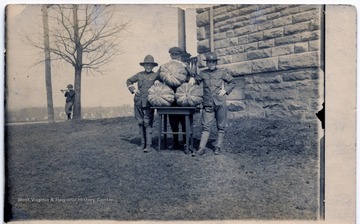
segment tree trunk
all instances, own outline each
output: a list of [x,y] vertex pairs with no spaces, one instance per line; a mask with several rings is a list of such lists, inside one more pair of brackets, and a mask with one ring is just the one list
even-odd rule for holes
[[75,78],[74,82],[75,94],[75,101],[73,110],[73,119],[80,119],[82,118],[81,113],[81,83],[82,63],[82,47],[79,36],[79,30],[77,13],[78,9],[78,5],[73,5],[73,23],[74,35],[74,39],[76,50],[76,60],[74,68],[75,68]]
[[81,76],[82,68],[75,67],[75,78],[74,83],[75,97],[75,101],[73,109],[73,119],[80,119],[82,118],[81,113]]
[[44,42],[45,62],[45,81],[46,87],[47,103],[47,107],[48,121],[52,122],[56,121],[54,119],[54,113],[53,102],[52,91],[51,70],[51,63],[49,42],[49,38],[48,21],[47,6],[43,4],[42,9],[43,20],[44,38]]

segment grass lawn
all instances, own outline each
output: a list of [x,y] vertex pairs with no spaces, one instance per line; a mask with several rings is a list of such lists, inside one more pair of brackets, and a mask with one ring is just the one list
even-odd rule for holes
[[[206,155],[199,157],[192,157],[179,150],[164,150],[145,153],[136,149],[140,141],[135,120],[131,117],[96,120],[84,120],[44,124],[30,124],[14,126],[6,126],[6,145],[7,199],[8,205],[6,214],[13,220],[48,219],[164,220],[205,220],[290,219],[317,220],[319,191],[317,136],[318,137],[317,123],[294,120],[277,120],[246,118],[231,119],[227,128],[224,147],[226,151],[216,157],[212,152],[216,134],[211,134]],[[198,147],[201,129],[199,117],[195,116],[195,146]],[[157,137],[153,133],[153,146],[157,148]],[[153,131],[157,130],[157,122]]]

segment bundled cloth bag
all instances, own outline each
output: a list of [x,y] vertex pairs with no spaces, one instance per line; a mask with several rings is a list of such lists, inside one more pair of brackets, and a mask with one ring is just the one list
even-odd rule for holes
[[187,83],[184,83],[177,88],[175,96],[176,102],[178,105],[186,107],[187,106],[195,107],[200,104],[201,104],[203,100],[202,95],[203,97],[203,88],[198,85],[191,85]]
[[168,86],[159,82],[159,83],[153,85],[149,88],[148,93],[148,100],[151,105],[156,107],[163,106],[171,106],[171,105],[175,100],[174,91]]
[[171,87],[178,87],[187,80],[187,72],[185,68],[187,66],[182,62],[173,60],[169,62],[162,65],[161,64],[160,71],[160,79],[167,85]]

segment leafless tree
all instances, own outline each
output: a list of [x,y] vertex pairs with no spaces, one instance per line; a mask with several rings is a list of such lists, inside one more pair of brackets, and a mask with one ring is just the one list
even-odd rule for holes
[[[114,7],[110,7],[106,5],[52,5],[49,14],[49,20],[50,52],[56,56],[53,60],[61,59],[70,64],[74,69],[74,88],[76,92],[73,117],[75,119],[81,119],[81,85],[82,73],[85,71],[92,74],[104,72],[104,65],[110,62],[113,56],[120,53],[120,44],[129,22],[114,21]],[[32,41],[32,45],[41,48],[45,47]]]

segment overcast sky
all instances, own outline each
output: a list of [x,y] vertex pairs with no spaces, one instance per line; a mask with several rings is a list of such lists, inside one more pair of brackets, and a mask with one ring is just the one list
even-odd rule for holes
[[[178,44],[178,15],[177,8],[164,5],[126,5],[111,5],[115,8],[117,20],[131,21],[121,46],[123,53],[117,57],[106,67],[107,71],[105,74],[89,75],[83,74],[82,81],[82,106],[119,106],[125,104],[132,104],[133,97],[126,88],[126,79],[144,69],[138,64],[147,54],[151,54],[160,65],[167,62],[170,58],[168,52],[169,48]],[[24,41],[24,36],[29,36],[42,41],[42,17],[40,5],[10,5],[7,11],[7,28],[6,33],[7,49],[7,69],[6,76],[8,87],[8,98],[7,105],[8,109],[38,106],[46,106],[45,78],[44,63],[37,63],[44,59],[44,53],[40,50],[33,47]],[[74,83],[74,70],[67,63],[52,62],[53,101],[55,106],[64,106],[65,99],[60,90],[66,88],[67,83]],[[196,56],[196,32],[195,9],[187,9],[186,16],[187,50],[192,56]]]

